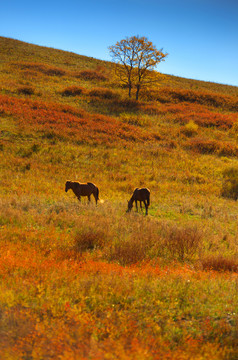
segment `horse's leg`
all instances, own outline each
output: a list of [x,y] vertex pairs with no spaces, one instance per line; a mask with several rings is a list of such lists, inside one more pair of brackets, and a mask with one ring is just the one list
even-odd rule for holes
[[146,201],[144,200],[143,200],[145,207],[146,211],[146,215],[148,215],[148,205]]
[[142,201],[140,201],[140,208],[142,212]]
[[88,201],[90,204],[91,199],[89,194],[88,197]]
[[138,207],[137,200],[135,200],[136,205],[136,209],[138,213]]

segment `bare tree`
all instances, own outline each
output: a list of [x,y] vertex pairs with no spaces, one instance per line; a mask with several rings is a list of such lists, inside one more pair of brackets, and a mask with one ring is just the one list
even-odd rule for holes
[[157,81],[157,77],[153,73],[153,71],[159,62],[163,61],[168,54],[163,52],[163,49],[157,50],[155,46],[145,37],[134,36],[129,38],[124,39],[109,47],[109,51],[113,61],[117,64],[115,70],[116,76],[122,84],[128,85],[129,97],[131,97],[131,91],[134,86],[136,89],[136,100],[138,100],[141,87],[152,82]]

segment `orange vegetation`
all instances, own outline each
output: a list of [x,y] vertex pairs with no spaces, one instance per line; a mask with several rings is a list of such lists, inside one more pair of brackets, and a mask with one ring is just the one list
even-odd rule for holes
[[14,97],[4,96],[0,95],[0,112],[5,115],[9,116],[13,116],[17,118],[21,127],[30,128],[28,127],[33,127],[38,130],[44,131],[51,130],[56,134],[63,137],[69,137],[77,141],[92,141],[100,143],[109,143],[113,140],[119,139],[134,140],[148,140],[152,137],[150,134],[140,130],[131,125],[123,124],[111,117],[98,114],[90,114],[81,109],[77,109],[66,105],[61,105],[54,103],[51,104],[37,101],[33,101],[29,99],[19,99]]

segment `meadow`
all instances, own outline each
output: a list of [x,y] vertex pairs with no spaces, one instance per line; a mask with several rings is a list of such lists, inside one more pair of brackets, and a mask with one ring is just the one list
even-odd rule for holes
[[[238,87],[168,76],[163,76],[157,87],[143,90],[139,102],[127,98],[127,89],[121,88],[113,76],[112,63],[0,37],[0,158],[1,170],[0,193],[0,245],[1,249],[0,272],[0,359],[21,359],[151,359],[182,360],[221,359],[234,360],[238,358],[238,253],[237,204],[225,175],[237,172],[238,165]],[[86,198],[80,203],[71,191],[66,194],[64,190],[66,180],[95,183],[99,188],[99,204],[88,204]],[[148,217],[141,212],[126,213],[127,203],[135,187],[147,186],[152,191]]]

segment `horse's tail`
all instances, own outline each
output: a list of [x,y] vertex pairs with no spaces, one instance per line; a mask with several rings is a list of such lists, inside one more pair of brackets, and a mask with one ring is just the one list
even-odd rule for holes
[[96,187],[96,196],[98,202],[99,200],[99,189],[100,188]]

